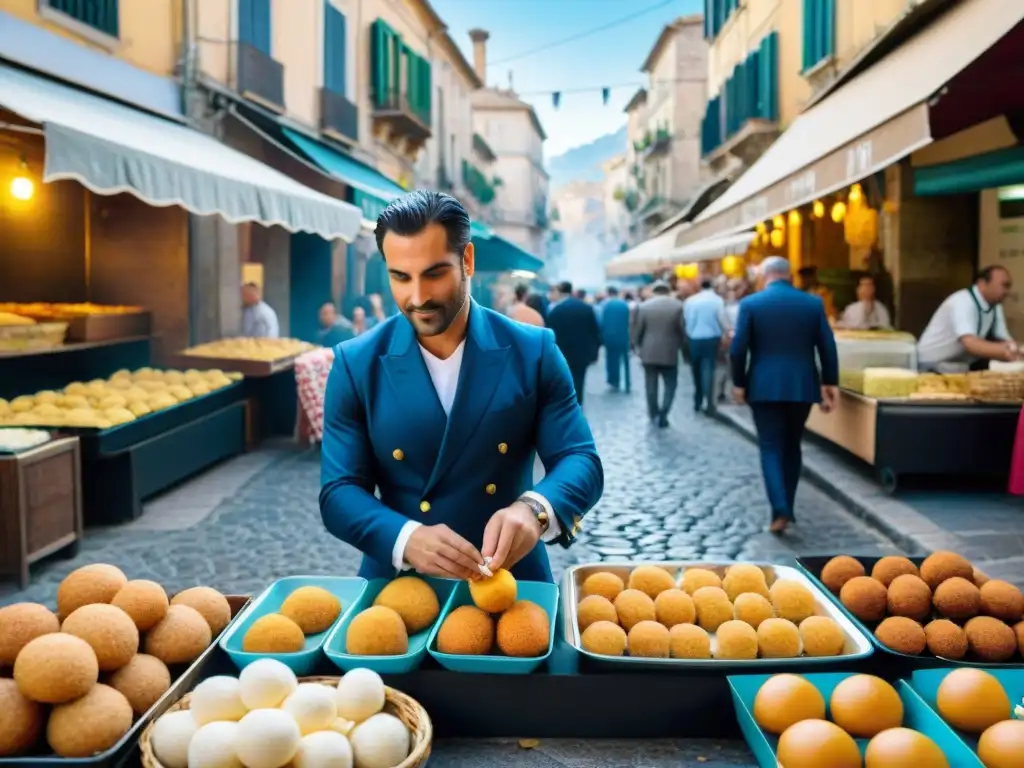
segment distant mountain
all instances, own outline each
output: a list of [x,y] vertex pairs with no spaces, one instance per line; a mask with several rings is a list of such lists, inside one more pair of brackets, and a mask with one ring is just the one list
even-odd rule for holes
[[616,132],[601,137],[589,143],[572,149],[547,161],[547,169],[550,175],[549,187],[552,191],[570,182],[577,181],[600,181],[603,177],[602,164],[612,157],[626,151],[627,129],[625,125]]

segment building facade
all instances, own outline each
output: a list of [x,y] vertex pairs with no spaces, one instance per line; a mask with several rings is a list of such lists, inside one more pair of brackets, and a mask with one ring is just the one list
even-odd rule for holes
[[626,154],[621,154],[610,159],[602,165],[603,175],[601,196],[604,215],[604,230],[603,239],[606,253],[613,255],[628,249],[630,215],[624,204],[629,179]]

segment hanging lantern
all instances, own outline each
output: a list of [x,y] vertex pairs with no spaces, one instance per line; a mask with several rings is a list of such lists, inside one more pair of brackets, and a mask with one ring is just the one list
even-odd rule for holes
[[695,280],[699,274],[699,266],[695,263],[689,263],[685,264],[676,265],[674,272],[676,277],[683,280]]
[[763,235],[767,233],[767,228],[764,222],[758,222],[755,226],[755,230],[759,235]]
[[846,206],[842,201],[838,201],[832,206],[831,213],[831,219],[836,223],[842,223],[846,214]]
[[758,239],[759,243],[763,247],[767,247],[770,242],[770,236],[766,229],[765,231],[761,232]]
[[772,219],[773,228],[777,230],[783,228],[785,225],[785,221],[782,215],[777,215]]
[[854,184],[851,188],[848,197],[848,201],[851,208],[860,205],[863,201],[864,197],[862,188],[860,184]]
[[781,248],[784,243],[784,234],[782,228],[776,228],[771,232],[770,239],[771,245],[775,248]]
[[729,277],[740,277],[745,273],[746,267],[743,259],[736,255],[727,255],[722,259],[721,266],[722,272]]
[[798,210],[794,210],[789,213],[788,222],[790,226],[799,226],[802,221],[802,216]]
[[813,217],[819,219],[824,217],[825,213],[825,208],[824,203],[820,200],[814,201],[812,209]]

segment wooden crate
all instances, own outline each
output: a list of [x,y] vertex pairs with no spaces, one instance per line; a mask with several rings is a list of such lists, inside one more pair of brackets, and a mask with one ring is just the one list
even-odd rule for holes
[[0,573],[15,576],[22,590],[29,584],[29,565],[64,548],[70,548],[72,555],[83,535],[83,525],[80,447],[77,436],[55,440],[22,453],[0,456]]

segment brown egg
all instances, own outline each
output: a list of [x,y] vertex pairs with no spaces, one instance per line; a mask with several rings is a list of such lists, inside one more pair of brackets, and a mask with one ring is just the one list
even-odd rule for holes
[[832,720],[844,730],[855,737],[870,738],[887,729],[901,726],[904,712],[903,703],[893,686],[879,677],[863,674],[857,674],[846,678],[836,686],[830,699],[830,712]]
[[826,710],[824,697],[816,687],[803,677],[792,674],[778,674],[769,678],[760,688],[755,696],[753,708],[753,716],[758,725],[769,733],[779,735],[795,723],[805,720],[824,719]]
[[1010,717],[1011,705],[1008,695],[996,678],[987,672],[976,668],[959,668],[949,673],[940,684],[936,696],[936,707],[943,718],[954,727],[972,734],[979,734],[996,723]]
[[987,728],[979,739],[977,752],[980,760],[986,768],[1020,768],[1022,757],[1024,753],[1024,720],[1005,720]]
[[801,721],[790,727],[780,736],[777,749],[778,763],[787,768],[861,768],[862,762],[860,751],[854,739],[835,724],[819,719]]
[[942,750],[927,736],[908,728],[899,727],[885,730],[874,737],[867,746],[865,757],[865,768],[904,768],[908,766],[919,766],[923,768],[948,768],[949,764]]

